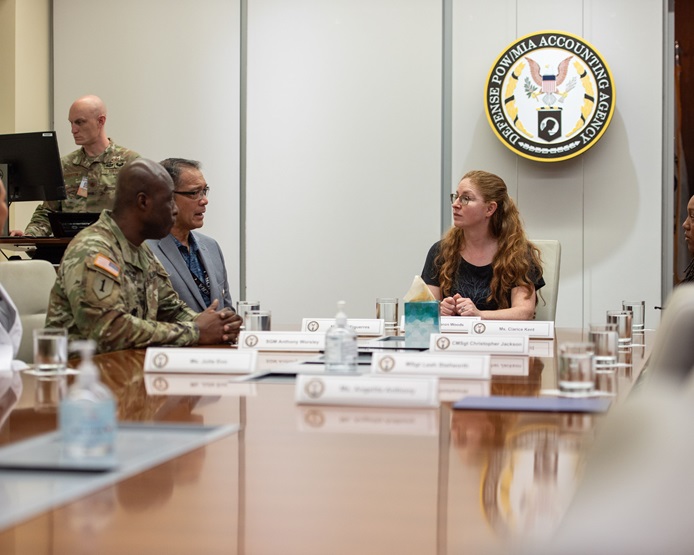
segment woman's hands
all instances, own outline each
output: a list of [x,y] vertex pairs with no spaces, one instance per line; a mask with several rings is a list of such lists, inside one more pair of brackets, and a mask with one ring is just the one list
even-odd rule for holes
[[452,297],[447,297],[442,300],[440,306],[440,314],[443,316],[481,316],[480,312],[477,308],[475,304],[471,299],[463,297],[459,294],[456,294]]

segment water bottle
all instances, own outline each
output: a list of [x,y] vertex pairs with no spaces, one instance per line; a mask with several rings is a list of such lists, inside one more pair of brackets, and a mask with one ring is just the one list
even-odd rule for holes
[[357,342],[357,336],[353,329],[347,325],[347,316],[344,310],[345,306],[345,301],[339,301],[335,324],[326,332],[325,343],[325,368],[327,372],[357,372],[357,359],[358,355]]
[[59,425],[64,457],[74,460],[101,460],[115,457],[115,442],[117,425],[115,400],[113,394],[99,379],[98,370],[92,360],[95,347],[94,340],[72,342],[71,347],[81,352],[81,362],[78,368],[79,374],[75,384],[69,389],[65,398],[61,401],[59,411]]

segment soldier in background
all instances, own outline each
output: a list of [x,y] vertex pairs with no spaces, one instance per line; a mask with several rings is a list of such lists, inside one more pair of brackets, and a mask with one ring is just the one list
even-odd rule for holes
[[79,233],[68,246],[59,268],[56,283],[50,295],[46,327],[67,328],[70,340],[91,338],[97,343],[97,351],[102,352],[159,345],[217,344],[231,341],[237,338],[242,319],[231,309],[216,310],[219,304],[216,300],[203,312],[198,313],[189,308],[176,294],[164,269],[144,242],[148,239],[160,239],[169,233],[177,213],[171,177],[160,164],[146,159],[138,159],[127,164],[118,175],[113,211],[104,210],[98,221]]
[[105,129],[107,114],[105,105],[99,97],[92,95],[87,95],[76,100],[70,107],[69,119],[74,140],[80,148],[61,158],[63,174],[67,198],[59,201],[46,201],[38,206],[25,230],[11,230],[10,235],[47,236],[51,235],[51,228],[47,214],[52,211],[73,212],[100,212],[104,209],[110,209],[113,204],[117,175],[121,168],[128,162],[139,157],[138,153],[118,145],[108,138]]

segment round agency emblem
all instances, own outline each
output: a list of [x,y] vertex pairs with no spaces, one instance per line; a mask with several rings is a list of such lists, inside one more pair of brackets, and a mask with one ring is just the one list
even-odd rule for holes
[[473,330],[474,330],[476,334],[483,334],[486,330],[486,325],[480,322],[479,322],[474,325]]
[[163,368],[167,365],[168,361],[168,356],[164,353],[159,353],[154,357],[153,362],[152,360],[153,364],[156,368]]
[[444,336],[440,337],[436,340],[436,345],[439,350],[446,350],[449,348],[450,344],[450,339]]
[[255,335],[251,334],[246,337],[244,343],[245,341],[246,346],[251,347],[251,348],[256,346],[258,342],[258,337]]
[[391,356],[384,356],[378,363],[379,367],[383,372],[388,373],[393,369],[395,365],[395,359]]
[[304,390],[309,397],[313,399],[317,399],[323,394],[325,387],[321,379],[316,378],[307,382],[304,387]]
[[318,322],[314,321],[310,321],[307,326],[307,330],[311,332],[316,332],[317,330],[318,332],[319,326]]
[[507,47],[491,67],[485,88],[485,110],[489,123],[499,140],[507,147],[523,157],[542,162],[552,162],[564,160],[580,155],[595,144],[609,126],[615,107],[615,90],[613,78],[608,65],[594,47],[580,37],[559,31],[542,31],[522,37]]

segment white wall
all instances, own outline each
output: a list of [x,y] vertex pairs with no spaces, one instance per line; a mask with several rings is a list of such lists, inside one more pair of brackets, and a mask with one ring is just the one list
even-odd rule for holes
[[276,313],[273,319],[298,325],[303,317],[334,316],[338,299],[347,300],[347,312],[355,317],[375,317],[375,299],[379,296],[402,297],[422,268],[428,247],[439,237],[440,174],[441,10],[439,3],[426,0],[330,0],[253,0],[249,3],[248,116],[248,297],[257,298]]
[[[441,2],[437,0],[248,0],[248,74],[246,218],[247,296],[257,298],[272,311],[275,325],[298,324],[302,316],[330,316],[336,300],[344,298],[354,317],[372,317],[376,295],[403,295],[415,274],[420,272],[428,247],[440,237],[441,190]],[[661,304],[661,200],[663,0],[567,0],[552,6],[538,0],[453,0],[453,36],[452,187],[463,172],[477,167],[501,174],[518,202],[531,238],[558,238],[564,245],[557,325],[575,327],[604,319],[605,309],[618,307],[623,298],[645,299],[648,307]],[[109,132],[115,140],[153,158],[177,155],[201,158],[213,191],[205,231],[219,240],[227,258],[234,296],[238,300],[239,219],[239,0],[176,1],[122,0],[116,10],[111,3],[85,0],[55,1],[55,106],[63,151],[72,149],[64,118],[71,100],[87,91],[102,95],[110,107]],[[605,57],[615,78],[617,105],[611,125],[596,146],[582,156],[564,162],[540,163],[517,157],[497,140],[484,117],[483,90],[488,70],[501,51],[517,37],[542,29],[558,29],[586,37]],[[657,312],[647,311],[647,324],[656,325]],[[83,44],[98,44],[100,48],[84,50]]]
[[200,160],[211,191],[203,232],[218,239],[226,259],[233,299],[238,299],[239,213],[239,0],[121,0],[116,6],[110,2],[87,0],[62,0],[54,3],[55,60],[55,125],[62,155],[75,149],[67,119],[70,103],[80,95],[92,93],[101,96],[108,108],[107,132],[115,142],[139,152],[142,156],[156,160],[174,156]]

